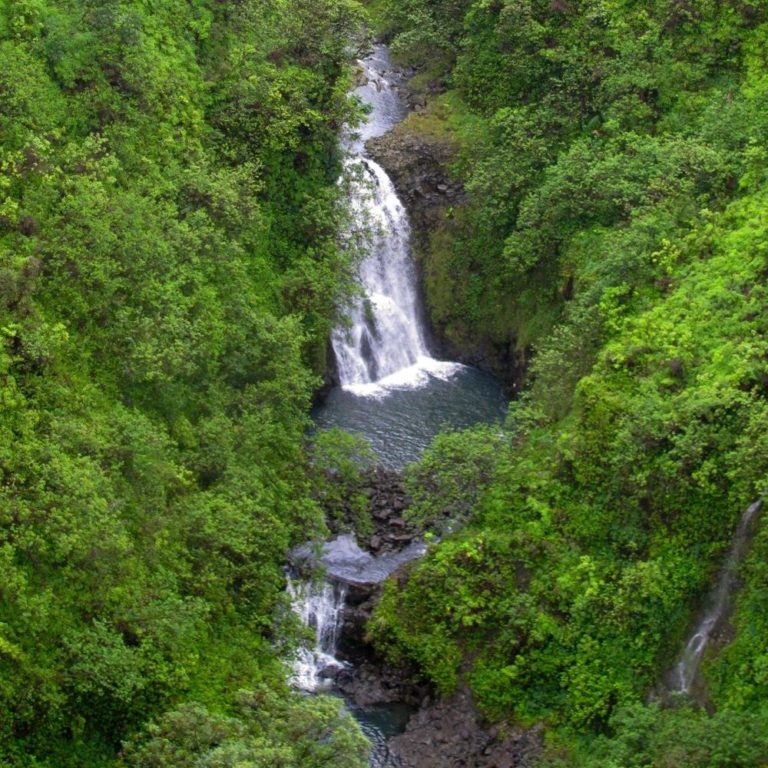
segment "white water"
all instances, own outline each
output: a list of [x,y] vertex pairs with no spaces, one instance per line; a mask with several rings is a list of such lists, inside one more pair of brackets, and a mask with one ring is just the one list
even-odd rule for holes
[[314,631],[314,636],[311,642],[302,642],[297,650],[293,663],[292,685],[310,693],[330,686],[333,676],[345,666],[336,657],[346,594],[346,587],[342,584],[319,583],[308,581],[295,581],[288,576],[287,590],[291,599],[292,609],[304,626]]
[[356,229],[370,231],[369,251],[360,266],[358,277],[364,296],[349,309],[349,327],[337,328],[331,337],[342,387],[362,396],[381,395],[391,388],[412,388],[426,385],[432,377],[445,378],[464,367],[458,364],[435,361],[429,354],[418,298],[417,281],[410,248],[410,229],[406,212],[387,173],[365,153],[366,139],[384,134],[407,114],[407,109],[398,93],[398,75],[392,71],[385,46],[377,46],[373,55],[360,62],[364,75],[364,84],[355,90],[359,98],[371,106],[371,113],[358,135],[347,137],[346,148],[350,155],[345,165],[350,191],[350,206]]
[[690,637],[679,660],[672,671],[670,688],[675,693],[690,694],[694,684],[702,657],[712,635],[725,615],[729,605],[729,600],[736,583],[738,566],[743,557],[750,539],[749,535],[751,524],[762,507],[762,500],[758,500],[747,508],[742,517],[734,535],[732,545],[716,586],[709,599],[710,606]]
[[[312,640],[301,644],[293,659],[292,683],[300,689],[311,692],[330,686],[332,679],[345,665],[337,656],[347,590],[347,585],[380,583],[402,565],[423,555],[427,547],[421,542],[414,542],[400,551],[375,557],[361,549],[352,535],[341,535],[323,545],[319,563],[325,571],[328,580],[324,582],[297,581],[288,576],[287,588],[293,610],[304,626],[312,630]],[[308,544],[293,550],[291,557],[292,563],[317,567],[314,546]]]

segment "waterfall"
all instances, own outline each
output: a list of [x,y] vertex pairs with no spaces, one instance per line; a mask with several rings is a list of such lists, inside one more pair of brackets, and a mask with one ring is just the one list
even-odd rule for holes
[[301,642],[293,661],[292,684],[306,692],[313,692],[329,685],[333,676],[345,665],[336,656],[346,595],[346,588],[344,584],[319,583],[308,581],[294,581],[289,575],[287,585],[292,608],[304,626],[314,631],[313,642]]
[[[301,643],[293,659],[292,683],[298,688],[311,692],[330,685],[331,681],[346,664],[336,657],[342,628],[348,585],[372,585],[381,583],[399,567],[424,555],[426,548],[423,542],[415,541],[401,550],[375,557],[359,548],[353,535],[345,534],[323,544],[319,565],[325,570],[326,581],[296,580],[289,575],[287,579],[287,590],[293,611],[304,626],[312,630],[313,641]],[[306,570],[316,568],[315,547],[309,543],[292,550],[291,561]]]
[[[302,573],[315,572],[321,567],[326,577],[324,581],[295,579],[289,574],[287,578],[287,590],[293,611],[304,627],[311,630],[311,640],[302,642],[292,658],[291,685],[310,693],[331,689],[337,674],[350,665],[336,658],[344,619],[344,611],[348,588],[360,589],[381,583],[401,566],[424,555],[427,546],[422,542],[415,541],[398,551],[375,556],[361,549],[352,535],[344,534],[324,543],[320,550],[310,542],[294,549],[290,556],[291,565]],[[375,710],[354,707],[353,713],[372,745],[368,763],[373,768],[400,768],[401,762],[390,752],[387,742],[388,736],[401,732],[405,724],[394,730],[384,722],[392,719],[392,705]]]
[[712,634],[719,625],[727,611],[730,597],[736,584],[738,566],[744,555],[750,539],[751,525],[762,507],[763,502],[761,498],[749,506],[744,513],[735,532],[727,558],[716,585],[709,598],[709,607],[691,635],[684,648],[682,655],[672,671],[670,678],[670,691],[689,695],[694,684],[702,657]]
[[446,377],[462,367],[458,364],[438,362],[430,357],[419,307],[416,274],[412,259],[408,218],[391,180],[381,166],[366,155],[365,141],[388,131],[407,114],[407,108],[398,92],[400,76],[392,70],[385,46],[376,46],[373,55],[360,62],[365,81],[354,93],[372,109],[359,134],[346,136],[345,146],[348,156],[344,169],[350,192],[350,210],[356,229],[369,230],[370,239],[368,251],[360,266],[358,277],[363,297],[349,308],[349,326],[335,329],[331,339],[342,387],[363,395],[375,393],[383,386],[417,386],[427,382],[430,376]]
[[335,330],[332,340],[342,385],[369,384],[417,363],[422,358],[428,357],[426,345],[417,312],[416,281],[409,251],[410,234],[406,213],[388,176],[378,164],[368,158],[349,162],[348,166],[363,172],[351,175],[351,203],[353,215],[359,219],[365,217],[366,225],[372,227],[372,241],[369,253],[360,266],[359,278],[366,296],[350,312],[351,328]]

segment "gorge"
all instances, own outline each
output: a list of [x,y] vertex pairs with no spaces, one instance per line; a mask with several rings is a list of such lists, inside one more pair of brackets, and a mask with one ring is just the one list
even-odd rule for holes
[[754,768],[768,765],[768,528],[760,509],[768,484],[768,3],[743,0],[10,0],[0,3],[0,765],[16,768],[426,768]]
[[[416,267],[414,263],[408,217],[386,172],[366,154],[366,141],[386,134],[409,113],[402,91],[404,76],[392,65],[386,45],[375,44],[372,53],[359,62],[361,83],[354,93],[370,110],[359,132],[345,136],[345,174],[349,182],[353,227],[370,231],[370,241],[358,275],[362,295],[349,311],[349,325],[334,330],[332,340],[340,386],[326,394],[323,403],[314,410],[315,425],[323,428],[340,427],[367,438],[381,465],[399,469],[416,459],[441,429],[457,429],[483,422],[502,421],[507,403],[501,384],[490,375],[458,363],[439,361],[430,356]],[[303,624],[314,629],[314,644],[302,646],[294,665],[294,683],[305,691],[333,690],[333,679],[346,664],[337,658],[349,584],[374,589],[396,570],[425,553],[426,545],[415,540],[396,552],[374,556],[360,549],[352,536],[344,535],[324,544],[319,562],[324,582],[288,579],[292,605]],[[374,746],[370,764],[379,768],[402,765],[386,746],[386,739],[399,731],[391,729],[405,703],[385,702],[374,709],[352,708]],[[309,545],[298,559],[311,556]]]

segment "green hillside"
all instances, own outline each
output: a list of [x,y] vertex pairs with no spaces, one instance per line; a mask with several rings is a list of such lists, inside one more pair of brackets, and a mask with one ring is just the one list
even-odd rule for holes
[[767,539],[763,525],[741,570],[741,588],[730,626],[704,658],[705,699],[716,715],[646,704],[674,659],[724,558],[739,516],[768,488],[768,335],[765,280],[768,267],[768,14],[759,2],[585,1],[428,2],[387,0],[378,17],[400,58],[421,68],[413,87],[442,92],[408,120],[406,131],[451,141],[455,147],[453,173],[467,188],[467,206],[449,212],[424,257],[431,316],[455,339],[508,338],[532,359],[525,394],[514,404],[492,465],[471,432],[442,438],[411,475],[419,515],[440,529],[442,517],[466,506],[459,478],[480,471],[467,524],[414,569],[405,587],[391,584],[371,631],[392,658],[412,657],[445,693],[468,683],[489,718],[551,725],[551,765],[620,766],[755,766],[768,764],[768,702],[765,559]]
[[[258,766],[359,765],[360,738],[344,724],[329,743],[322,738],[339,720],[338,705],[289,699],[282,669],[272,651],[286,549],[324,524],[309,494],[303,442],[311,397],[324,367],[326,339],[340,301],[349,292],[353,253],[340,251],[334,236],[342,225],[337,140],[339,125],[355,115],[349,100],[349,37],[361,29],[361,10],[352,2],[63,1],[11,0],[0,5],[0,630],[0,764],[49,767],[110,765],[125,738],[168,711],[159,727],[192,741],[174,757],[159,745],[131,751],[130,766],[188,765],[196,749],[222,767],[236,758]],[[346,742],[347,762],[335,760],[339,739]]]

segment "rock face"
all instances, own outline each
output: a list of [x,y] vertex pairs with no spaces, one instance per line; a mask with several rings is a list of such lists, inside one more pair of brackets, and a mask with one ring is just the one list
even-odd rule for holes
[[444,218],[446,208],[462,204],[465,200],[464,186],[450,178],[446,168],[454,155],[454,148],[449,142],[432,139],[422,135],[408,133],[400,130],[393,130],[383,136],[367,141],[366,148],[371,157],[386,170],[409,214],[418,251],[423,251],[430,232],[434,230]]
[[313,405],[316,405],[324,401],[331,389],[340,385],[340,379],[338,370],[338,366],[330,338],[327,338],[321,359],[317,364],[317,370],[321,372],[322,382],[320,386],[313,394]]
[[374,555],[379,555],[400,550],[417,538],[420,532],[415,526],[411,525],[402,517],[411,502],[404,488],[402,478],[399,472],[379,466],[367,472],[365,492],[369,500],[369,506],[374,526],[374,533],[365,542],[361,542],[362,546]]
[[542,731],[539,727],[528,730],[517,728],[505,729],[499,726],[486,727],[476,709],[469,692],[464,689],[448,700],[423,707],[410,719],[405,733],[392,738],[389,743],[390,750],[401,762],[403,768],[532,768],[540,755],[542,747]]
[[429,698],[433,688],[428,684],[419,681],[413,669],[406,667],[397,668],[385,666],[378,660],[361,661],[353,667],[343,669],[333,683],[335,690],[343,695],[347,700],[360,707],[368,707],[386,704],[405,704],[416,708]]

